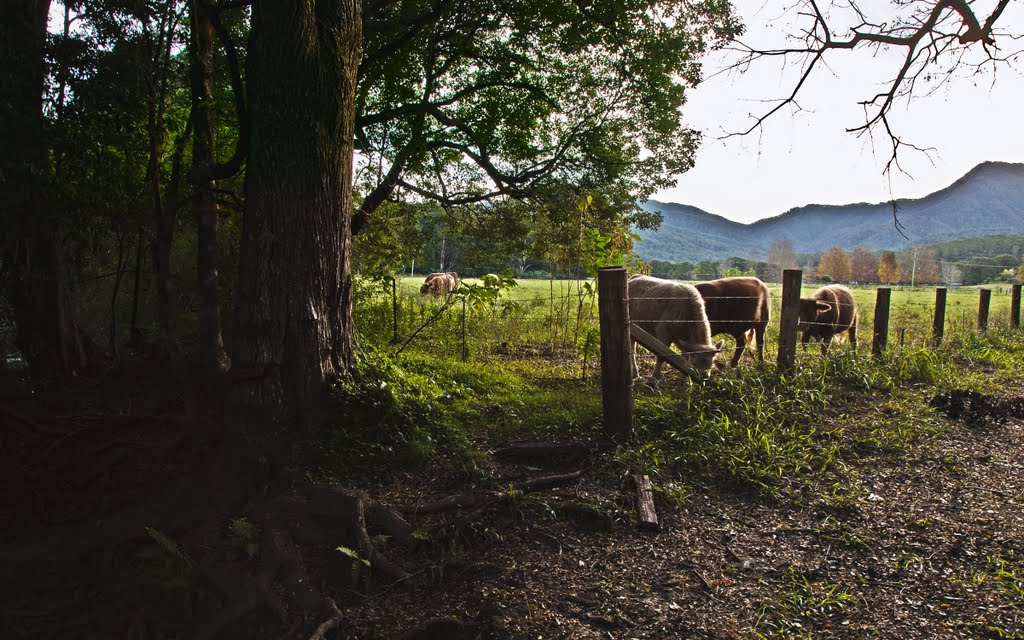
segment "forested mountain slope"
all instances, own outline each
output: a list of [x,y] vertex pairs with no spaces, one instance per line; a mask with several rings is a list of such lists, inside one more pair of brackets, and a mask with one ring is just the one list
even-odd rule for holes
[[912,244],[926,244],[979,236],[1021,233],[1024,229],[1024,164],[990,162],[979,165],[948,187],[922,198],[897,200],[899,221],[910,240],[900,235],[894,225],[892,204],[808,205],[750,224],[736,223],[688,205],[647,201],[642,205],[645,209],[661,211],[665,219],[657,231],[641,231],[635,250],[645,260],[694,261],[723,259],[730,256],[746,256],[755,251],[764,256],[770,243],[777,239],[789,239],[798,253],[820,252],[837,245],[849,249],[862,243],[873,249],[896,249]]

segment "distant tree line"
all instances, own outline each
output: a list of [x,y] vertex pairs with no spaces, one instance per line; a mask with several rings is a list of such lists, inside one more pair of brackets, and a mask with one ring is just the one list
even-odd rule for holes
[[1024,282],[1024,236],[992,236],[926,245],[916,245],[897,251],[875,251],[862,244],[850,250],[836,246],[823,253],[795,254],[790,240],[776,240],[769,246],[766,260],[762,261],[753,256],[747,259],[732,257],[720,262],[706,261],[697,264],[655,260],[650,262],[651,274],[660,277],[683,280],[704,280],[733,275],[754,275],[766,281],[779,282],[784,269],[802,268],[806,278],[839,283],[932,285],[936,284],[975,285],[993,282]]

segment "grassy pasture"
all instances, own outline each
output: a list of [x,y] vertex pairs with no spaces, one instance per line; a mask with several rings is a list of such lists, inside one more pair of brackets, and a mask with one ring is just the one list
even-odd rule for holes
[[[851,442],[900,449],[940,430],[926,397],[952,388],[995,392],[1008,382],[1024,377],[1024,332],[1009,330],[1009,289],[993,292],[988,332],[976,331],[978,292],[975,287],[948,290],[945,338],[940,348],[929,347],[934,306],[934,288],[897,288],[892,291],[889,342],[884,358],[871,358],[875,287],[854,287],[860,318],[860,343],[856,352],[841,344],[823,359],[817,346],[799,350],[795,373],[781,374],[775,367],[781,285],[772,285],[773,314],[766,342],[766,367],[756,367],[747,355],[737,369],[721,369],[700,385],[671,370],[661,382],[642,381],[636,388],[635,438],[617,453],[623,468],[644,469],[681,491],[696,478],[718,478],[774,493],[814,469],[813,477],[837,468]],[[419,402],[448,397],[439,379],[466,393],[433,416],[448,416],[430,427],[439,431],[412,437],[426,453],[443,441],[456,442],[481,429],[503,438],[601,437],[599,333],[594,302],[580,281],[523,281],[493,304],[463,310],[461,301],[419,295],[420,278],[402,278],[397,286],[399,340],[394,341],[394,308],[390,288],[361,289],[355,310],[362,346],[407,373],[401,384],[409,384],[409,369],[433,390],[413,392]],[[825,411],[839,422],[832,429],[815,426]],[[864,407],[893,407],[885,413],[864,412]],[[434,409],[420,408],[416,415],[428,415]],[[652,358],[641,369],[649,374]]]
[[[401,343],[439,312],[439,316],[419,331],[406,348],[421,349],[440,355],[463,356],[462,335],[466,335],[466,359],[510,358],[543,355],[563,358],[591,359],[597,333],[596,299],[587,294],[585,281],[553,280],[519,280],[517,286],[502,294],[500,304],[479,308],[467,308],[464,333],[461,304],[457,301],[443,310],[443,300],[419,295],[420,278],[398,278],[399,336]],[[891,292],[888,348],[918,349],[927,347],[932,336],[935,294],[934,287],[894,287]],[[945,337],[951,339],[976,333],[979,299],[978,287],[966,287],[947,290]],[[357,301],[357,321],[361,314],[366,320],[358,324],[380,344],[394,340],[394,313],[390,292],[377,289]],[[874,327],[874,312],[877,286],[852,286],[859,312],[859,353],[870,353]],[[1009,326],[1010,288],[1006,285],[993,285],[989,314],[989,329],[996,330]],[[781,313],[781,284],[769,284],[772,295],[772,319],[767,334],[766,357],[774,361]],[[802,295],[809,296],[819,285],[804,285]],[[731,338],[725,337],[727,350],[732,348]],[[477,278],[466,282],[479,283]]]

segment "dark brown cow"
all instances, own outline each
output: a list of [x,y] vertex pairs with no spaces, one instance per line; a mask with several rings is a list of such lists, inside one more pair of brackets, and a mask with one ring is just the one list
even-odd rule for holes
[[822,354],[826,353],[835,336],[848,331],[850,343],[856,348],[858,316],[853,294],[848,288],[842,285],[828,285],[815,291],[810,298],[800,298],[798,330],[803,332],[802,343],[806,346],[812,337],[821,341]]
[[763,362],[764,337],[769,320],[771,300],[769,290],[763,282],[755,277],[731,277],[694,284],[703,298],[712,336],[726,334],[735,338],[735,350],[730,366],[737,365],[748,342],[753,340],[756,346],[758,360]]
[[421,294],[430,294],[436,297],[454,292],[458,289],[459,279],[456,272],[437,272],[427,275],[419,290]]
[[[693,374],[703,376],[712,368],[715,355],[720,351],[724,341],[713,344],[701,294],[691,285],[637,274],[630,278],[627,284],[630,320],[667,346],[675,345],[679,348],[684,361]],[[654,376],[659,378],[663,362],[659,358]],[[636,366],[634,357],[634,374]]]

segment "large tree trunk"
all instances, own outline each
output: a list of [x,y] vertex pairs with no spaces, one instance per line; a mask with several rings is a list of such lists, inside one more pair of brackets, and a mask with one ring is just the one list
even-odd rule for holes
[[[200,299],[199,312],[199,364],[203,373],[214,374],[227,371],[230,365],[223,343],[218,288],[218,207],[215,195],[216,182],[205,176],[197,185],[196,203],[198,238],[198,287]],[[211,8],[205,0],[193,0],[191,7],[192,33],[190,45],[193,131],[193,166],[200,170],[194,173],[208,175],[209,168],[215,164],[213,73],[213,26],[210,15]]]
[[51,196],[49,153],[44,133],[42,102],[45,73],[44,48],[49,0],[23,0],[0,4],[0,60],[4,60],[0,74],[0,135],[5,150],[0,156],[0,235],[3,246],[3,283],[7,299],[13,308],[17,327],[17,345],[28,363],[30,374],[36,381],[65,379],[87,363],[79,332],[71,311],[63,253]]
[[351,280],[349,263],[355,85],[360,52],[361,24],[359,0],[257,0],[253,6],[247,73],[251,138],[245,186],[247,208],[243,225],[234,368],[247,403],[306,424],[332,377],[348,368],[353,358]]

